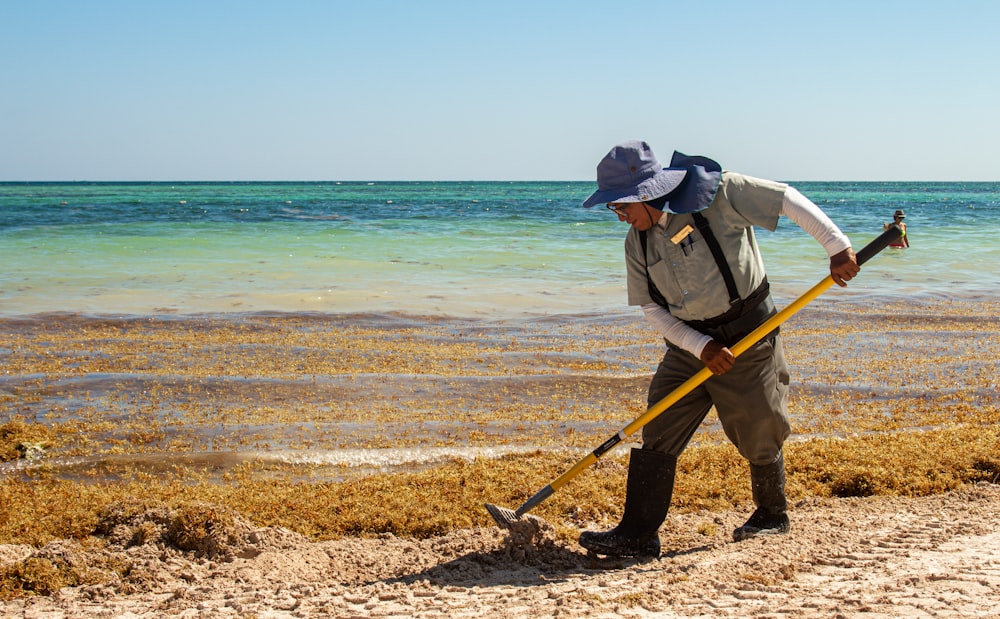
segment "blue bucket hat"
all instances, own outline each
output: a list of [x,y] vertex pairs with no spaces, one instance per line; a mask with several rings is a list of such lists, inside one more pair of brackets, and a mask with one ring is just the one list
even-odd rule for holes
[[706,209],[714,198],[721,178],[721,166],[712,159],[701,156],[689,156],[674,150],[669,168],[663,168],[646,142],[632,140],[615,146],[598,165],[598,189],[582,204],[588,208],[600,203],[617,202],[646,202],[671,194],[669,201],[661,207],[668,212],[678,214],[695,212]]
[[663,168],[649,146],[645,141],[630,140],[613,147],[597,166],[597,177],[598,189],[582,205],[587,208],[611,202],[642,202],[654,199],[668,194],[679,186],[687,174],[687,170],[683,168]]

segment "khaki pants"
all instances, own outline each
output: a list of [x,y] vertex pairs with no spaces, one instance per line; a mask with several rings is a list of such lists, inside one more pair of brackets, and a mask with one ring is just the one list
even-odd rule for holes
[[[642,432],[644,448],[672,455],[679,456],[714,404],[726,435],[750,464],[765,465],[775,462],[790,431],[787,407],[789,372],[784,358],[781,335],[777,334],[762,341],[738,357],[733,368],[725,374],[711,377],[644,427]],[[652,406],[704,367],[701,361],[686,351],[669,347],[650,384],[648,402]]]

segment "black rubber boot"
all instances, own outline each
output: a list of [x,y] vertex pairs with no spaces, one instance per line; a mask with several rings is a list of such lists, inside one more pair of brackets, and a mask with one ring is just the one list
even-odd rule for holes
[[785,484],[786,480],[783,453],[779,453],[778,459],[768,465],[750,465],[753,498],[757,508],[745,524],[733,531],[733,541],[739,541],[766,534],[784,534],[790,530],[790,523],[787,513],[787,502],[785,494]]
[[620,524],[612,530],[602,532],[586,531],[581,534],[579,540],[580,545],[596,554],[615,557],[660,557],[660,545],[658,530],[666,516],[671,499],[676,468],[676,457],[651,450],[632,449],[629,466],[624,511]]

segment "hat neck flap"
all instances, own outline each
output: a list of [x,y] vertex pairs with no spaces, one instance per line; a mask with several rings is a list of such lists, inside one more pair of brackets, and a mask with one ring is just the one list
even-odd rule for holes
[[679,168],[688,170],[684,180],[668,197],[666,208],[669,212],[679,214],[697,212],[703,210],[709,206],[714,198],[721,179],[721,166],[713,160],[702,156],[691,156],[675,151],[671,159],[670,168]]

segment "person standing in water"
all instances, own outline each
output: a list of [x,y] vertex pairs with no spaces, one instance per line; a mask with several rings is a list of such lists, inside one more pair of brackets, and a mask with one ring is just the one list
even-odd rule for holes
[[902,235],[896,240],[891,243],[888,247],[899,248],[909,248],[909,243],[906,231],[906,225],[903,221],[905,214],[903,210],[895,210],[893,217],[893,222],[884,224],[883,227],[883,231],[887,230],[894,225],[897,225],[902,231]]

